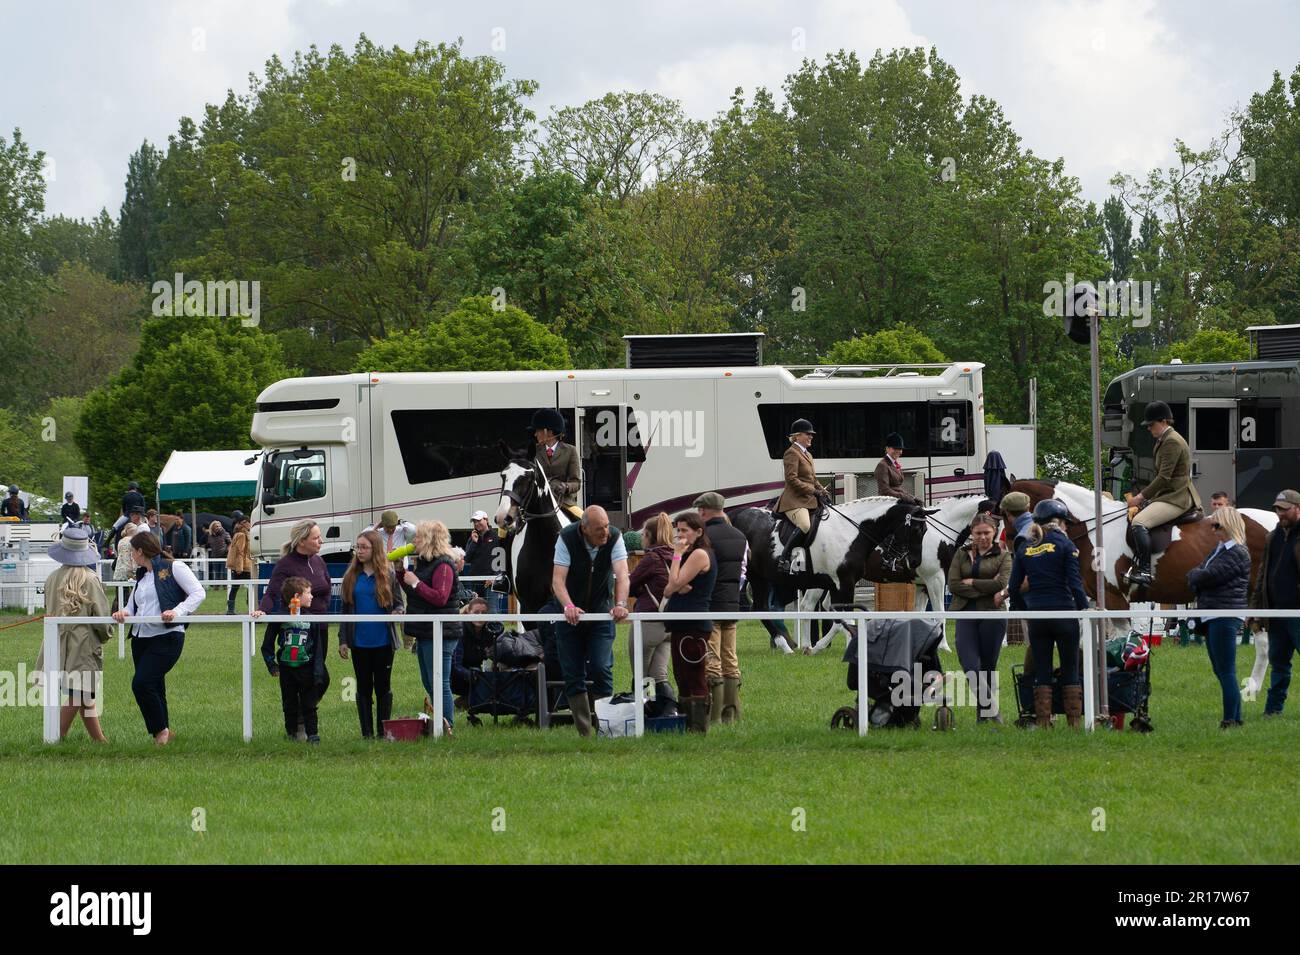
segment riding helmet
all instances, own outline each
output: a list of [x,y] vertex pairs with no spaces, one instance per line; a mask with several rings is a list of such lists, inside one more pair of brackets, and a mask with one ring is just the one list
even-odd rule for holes
[[1165,421],[1172,422],[1174,418],[1173,414],[1168,404],[1162,401],[1154,401],[1147,404],[1144,413],[1144,419],[1142,423],[1144,427],[1159,421]]
[[905,450],[904,440],[900,433],[896,432],[892,432],[884,438],[884,444],[886,448],[896,448],[900,450]]
[[1033,509],[1033,521],[1041,525],[1057,519],[1064,521],[1069,520],[1069,512],[1067,506],[1061,501],[1051,498],[1040,501]]
[[817,434],[811,422],[805,418],[800,418],[793,422],[788,433],[792,436],[801,433]]
[[139,487],[138,482],[133,480],[128,483],[128,491],[138,491]]
[[565,420],[560,411],[554,408],[542,408],[535,411],[530,424],[528,430],[535,431],[542,428],[546,428],[558,435],[564,434],[567,429]]

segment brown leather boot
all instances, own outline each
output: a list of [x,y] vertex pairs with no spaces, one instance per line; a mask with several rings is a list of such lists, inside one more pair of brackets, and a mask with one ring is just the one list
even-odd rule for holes
[[573,716],[575,726],[579,735],[583,737],[590,737],[592,733],[592,719],[588,695],[584,694],[576,694],[568,696],[568,703]]
[[1067,685],[1062,688],[1063,698],[1063,707],[1066,715],[1068,728],[1076,729],[1080,727],[1083,708],[1083,689],[1081,685]]
[[724,709],[724,682],[710,682],[710,697],[709,724],[716,724],[722,721]]
[[739,693],[741,682],[740,678],[724,678],[722,717],[722,723],[740,723],[741,707]]
[[1052,729],[1052,686],[1034,686],[1034,702],[1035,724],[1037,728]]

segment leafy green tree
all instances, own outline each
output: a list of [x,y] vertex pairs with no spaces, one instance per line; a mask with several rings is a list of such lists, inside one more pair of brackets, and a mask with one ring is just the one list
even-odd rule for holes
[[27,361],[32,355],[31,323],[33,310],[42,300],[48,289],[48,280],[40,272],[38,248],[33,236],[44,208],[45,183],[42,172],[44,153],[31,151],[16,128],[10,141],[0,135],[0,334],[9,363],[6,374],[0,378],[0,405],[14,407],[21,403],[34,381],[34,373]]
[[27,424],[32,443],[34,468],[33,483],[46,496],[59,501],[64,477],[87,474],[85,461],[74,437],[79,424],[83,400],[79,397],[56,397],[32,415]]
[[114,280],[119,274],[117,225],[105,209],[90,221],[58,216],[41,220],[33,230],[33,240],[38,251],[40,270],[47,275],[54,275],[65,263],[82,263],[92,271]]
[[20,406],[33,409],[53,397],[81,395],[115,375],[129,361],[136,349],[142,325],[148,315],[148,299],[143,286],[114,282],[81,261],[63,264],[53,278],[53,287],[31,322],[32,353],[28,363],[33,378]]
[[1196,363],[1223,363],[1245,361],[1250,358],[1250,348],[1248,340],[1242,335],[1233,332],[1215,328],[1208,328],[1199,331],[1186,341],[1177,342],[1169,347],[1165,360],[1178,359],[1187,364]]
[[936,363],[949,361],[936,344],[921,332],[908,325],[904,324],[878,333],[864,335],[854,339],[835,343],[821,361],[826,364],[867,365]]
[[[34,491],[48,497],[52,489],[39,483],[37,479],[40,470],[37,461],[37,447],[38,435],[26,418],[7,408],[0,407],[0,445],[5,451],[3,461],[0,465],[0,490],[11,484],[17,484],[23,491]],[[56,488],[61,488],[61,482]]]
[[577,107],[557,108],[542,124],[546,136],[538,157],[546,167],[566,173],[582,184],[584,191],[621,204],[652,181],[671,182],[694,179],[708,146],[706,124],[688,118],[679,102],[648,92],[611,93]]
[[237,321],[218,318],[170,317],[148,320],[143,329],[140,347],[127,367],[111,381],[86,396],[75,435],[89,474],[94,508],[101,513],[115,509],[118,497],[129,480],[139,480],[147,497],[172,450],[214,450],[246,447],[257,395],[272,382],[297,374],[285,362],[279,340],[259,329],[242,327]]
[[159,170],[163,157],[161,152],[145,140],[139,149],[129,157],[124,199],[119,211],[118,255],[120,275],[142,281],[152,281],[159,269],[160,239],[158,230]]
[[564,340],[550,332],[520,309],[509,305],[497,309],[491,296],[463,298],[458,308],[420,330],[400,333],[372,344],[357,357],[353,371],[410,371],[544,370],[570,367],[569,354]]
[[1128,278],[1133,265],[1134,255],[1134,247],[1132,235],[1132,220],[1127,213],[1121,200],[1116,196],[1110,196],[1103,205],[1101,216],[1105,234],[1105,253],[1110,263],[1110,272],[1107,277],[1115,281],[1121,281]]
[[351,340],[364,344],[397,331],[416,330],[472,289],[473,269],[463,237],[477,206],[514,177],[515,155],[532,115],[521,104],[536,84],[505,79],[502,64],[488,57],[465,57],[459,45],[416,44],[412,50],[379,47],[362,35],[350,54],[336,45],[324,53],[313,48],[285,63],[274,57],[246,95],[208,106],[200,123],[183,120],[159,168],[161,262],[189,278],[261,281],[263,322],[269,330],[309,329],[315,340],[337,344]]

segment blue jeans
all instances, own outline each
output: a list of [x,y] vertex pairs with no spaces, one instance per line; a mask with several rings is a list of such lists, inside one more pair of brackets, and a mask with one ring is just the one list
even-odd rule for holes
[[[459,643],[458,639],[444,639],[442,643],[443,656],[442,679],[443,715],[450,725],[454,725],[453,715],[454,707],[450,682],[452,667],[452,657]],[[422,683],[431,701],[435,697],[432,686],[433,674],[433,638],[417,638],[416,649]]]
[[1268,657],[1272,673],[1265,706],[1265,713],[1280,713],[1283,709],[1291,679],[1293,652],[1300,648],[1300,618],[1268,619]]
[[1215,618],[1207,621],[1206,645],[1213,670],[1221,685],[1222,697],[1223,720],[1241,721],[1241,695],[1236,676],[1236,652],[1242,621],[1235,618]]
[[575,627],[561,620],[555,624],[555,635],[560,667],[565,683],[566,695],[583,694],[588,693],[587,680],[592,682],[590,691],[595,699],[611,696],[612,692],[613,647],[615,630],[613,621],[579,622]]

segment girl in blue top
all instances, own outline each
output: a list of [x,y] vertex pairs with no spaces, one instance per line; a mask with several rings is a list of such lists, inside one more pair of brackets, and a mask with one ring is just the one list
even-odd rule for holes
[[[375,622],[349,623],[340,624],[340,657],[352,660],[357,681],[357,705],[363,739],[382,734],[383,722],[392,716],[391,673],[395,650],[402,645],[398,623]],[[401,614],[404,610],[404,597],[393,570],[386,558],[382,540],[376,531],[365,531],[356,539],[353,559],[342,581],[342,609],[344,614]]]

